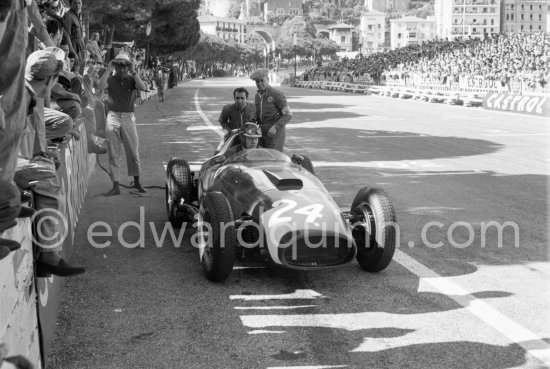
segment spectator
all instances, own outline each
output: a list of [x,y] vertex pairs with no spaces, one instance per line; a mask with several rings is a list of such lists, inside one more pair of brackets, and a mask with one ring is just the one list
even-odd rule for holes
[[[120,168],[121,146],[124,145],[127,162],[128,176],[134,176],[134,188],[141,193],[147,192],[140,183],[141,174],[139,152],[139,140],[135,124],[134,107],[135,94],[136,90],[145,91],[146,87],[134,70],[134,66],[127,54],[121,53],[111,62],[109,68],[102,76],[99,83],[101,88],[107,88],[111,101],[107,118],[107,133],[110,175],[114,187],[105,196],[120,195],[119,183],[120,175]],[[113,76],[109,75],[115,68],[117,73]]]
[[98,40],[99,42],[99,33],[95,32],[94,32],[90,38],[86,46],[87,49],[90,54],[91,59],[95,60],[97,62],[103,62],[103,56],[99,47]]
[[261,146],[267,148],[272,148],[282,152],[285,142],[286,130],[285,126],[292,119],[292,114],[283,93],[269,85],[268,71],[265,69],[258,69],[251,74],[250,78],[255,81],[258,91],[255,96],[256,116],[262,130],[262,139]]
[[[24,156],[18,160],[16,172],[14,178],[20,188],[27,189],[31,187],[29,183],[36,182],[32,189],[35,195],[34,200],[35,209],[38,211],[34,221],[37,228],[36,241],[39,253],[36,263],[37,275],[43,277],[52,274],[63,277],[84,273],[86,269],[72,266],[57,254],[60,242],[55,236],[64,233],[59,231],[63,224],[63,220],[57,219],[59,212],[63,212],[65,205],[65,196],[62,183],[56,172],[55,162],[51,154],[45,151],[32,153],[35,146],[34,141],[42,144],[45,140],[44,123],[40,115],[40,111],[32,111],[36,107],[40,107],[36,100],[41,101],[49,96],[52,87],[63,66],[62,61],[57,58],[55,52],[50,49],[36,51],[28,56],[25,73],[27,102],[25,108],[31,118],[28,125],[34,132],[25,136],[27,151],[22,148],[21,152]],[[40,145],[40,149],[44,148]]]
[[247,101],[249,94],[245,88],[241,87],[233,90],[234,103],[223,106],[222,111],[219,117],[218,121],[221,125],[223,129],[227,131],[224,139],[228,138],[231,130],[242,128],[245,122],[256,122],[256,109],[253,103]]
[[2,70],[0,74],[0,179],[12,180],[16,166],[20,140],[25,124],[25,105],[24,101],[25,93],[24,77],[27,42],[27,16],[29,17],[40,40],[47,46],[55,46],[48,34],[40,16],[37,5],[33,0],[27,8],[23,1],[13,1],[1,4],[4,6],[0,10],[0,64]]
[[70,9],[63,18],[64,22],[64,27],[68,34],[75,52],[75,64],[76,70],[80,72],[83,70],[85,59],[85,54],[86,48],[84,44],[83,37],[81,14],[82,4],[82,0],[70,0]]

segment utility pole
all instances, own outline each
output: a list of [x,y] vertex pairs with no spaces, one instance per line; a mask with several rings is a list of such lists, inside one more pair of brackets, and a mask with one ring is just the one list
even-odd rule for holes
[[297,76],[297,50],[296,52],[297,46],[297,35],[295,32],[293,35],[293,40],[294,58],[294,73],[295,79]]

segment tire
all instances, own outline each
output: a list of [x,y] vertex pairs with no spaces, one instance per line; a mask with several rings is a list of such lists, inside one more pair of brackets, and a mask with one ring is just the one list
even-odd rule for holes
[[187,213],[179,214],[177,205],[183,198],[185,202],[189,202],[193,201],[194,187],[192,180],[191,173],[188,163],[184,159],[176,158],[172,158],[167,165],[166,173],[167,177],[165,190],[166,194],[166,203],[168,219],[173,225],[179,227],[183,221],[192,221],[192,219],[188,219]]
[[300,156],[296,155],[291,155],[291,160],[292,162],[301,166],[305,169],[307,170],[314,175],[315,175],[315,173],[313,165],[311,161],[308,157],[304,155]]
[[356,218],[352,227],[352,234],[357,246],[357,254],[356,258],[361,268],[366,271],[371,272],[379,272],[386,268],[390,263],[395,252],[396,244],[396,221],[395,212],[391,203],[386,193],[379,189],[365,187],[358,192],[352,204],[351,212]]
[[207,234],[201,238],[206,245],[201,259],[202,267],[208,279],[215,282],[221,282],[227,279],[232,271],[236,255],[237,242],[235,225],[233,223],[233,217],[231,208],[228,201],[222,193],[218,192],[207,193],[201,204],[200,216],[202,222],[209,225],[209,227],[202,226],[202,231]]

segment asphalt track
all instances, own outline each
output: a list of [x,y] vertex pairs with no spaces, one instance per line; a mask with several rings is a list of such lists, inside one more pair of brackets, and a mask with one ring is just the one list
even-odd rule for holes
[[[393,201],[399,224],[400,246],[390,267],[378,274],[364,273],[355,262],[334,270],[306,272],[259,268],[237,268],[223,285],[208,282],[203,276],[196,249],[190,245],[191,231],[181,234],[181,242],[173,242],[168,234],[163,242],[158,241],[166,221],[164,191],[151,188],[149,197],[138,197],[125,191],[113,199],[101,196],[111,187],[107,175],[96,167],[79,224],[73,260],[88,267],[86,275],[66,280],[56,339],[49,361],[51,368],[301,368],[541,368],[550,367],[550,267],[548,261],[548,180],[550,160],[548,119],[479,109],[325,91],[283,88],[294,115],[287,129],[286,153],[306,154],[312,159],[318,175],[341,208],[347,210],[360,187],[373,186],[383,188]],[[197,165],[210,156],[220,140],[216,122],[223,104],[231,102],[233,88],[245,85],[253,95],[255,88],[248,79],[216,79],[187,82],[167,91],[164,104],[153,99],[136,108],[145,185],[164,186],[164,164],[173,156],[180,156]],[[114,236],[94,236],[92,246],[87,233],[97,221],[106,221]],[[145,225],[143,235],[129,221]],[[131,249],[133,241],[144,246]],[[500,233],[495,224],[505,226]],[[105,154],[99,158],[106,165]]]

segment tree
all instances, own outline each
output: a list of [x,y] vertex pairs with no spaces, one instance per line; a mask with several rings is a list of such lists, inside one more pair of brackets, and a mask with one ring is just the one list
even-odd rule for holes
[[[153,47],[160,51],[169,52],[175,50],[182,50],[192,45],[198,41],[199,25],[196,12],[200,5],[200,0],[191,0],[184,2],[175,2],[164,4],[149,0],[95,0],[85,2],[83,10],[89,16],[91,28],[103,29],[108,30],[108,34],[120,41],[126,41],[135,40],[143,45],[146,41],[145,28],[148,21],[152,21],[153,29],[149,40]],[[107,45],[112,41],[108,36]]]

